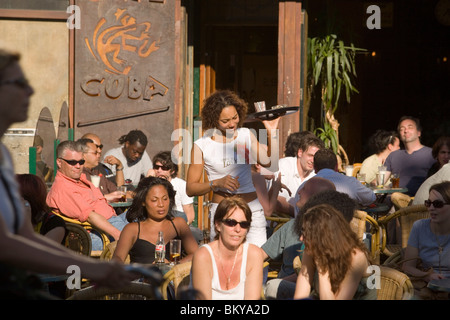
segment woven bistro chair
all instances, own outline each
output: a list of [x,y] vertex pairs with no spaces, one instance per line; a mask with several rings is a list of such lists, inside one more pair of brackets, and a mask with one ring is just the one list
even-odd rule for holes
[[159,289],[151,285],[146,283],[140,282],[132,282],[123,288],[117,289],[113,289],[105,287],[91,286],[79,290],[73,293],[67,300],[157,300],[159,296],[159,292],[155,291]]
[[160,291],[162,296],[164,300],[169,300],[168,289],[169,291],[171,286],[173,289],[174,297],[177,297],[178,290],[179,288],[188,286],[190,281],[190,274],[192,263],[190,260],[189,262],[181,263],[174,266],[164,275],[164,279],[162,284],[160,287]]
[[[105,249],[102,252],[99,258],[102,260],[111,260],[112,257],[116,248],[118,241],[113,241],[106,245]],[[125,261],[126,265],[130,263],[130,257],[128,254],[127,257]]]
[[80,225],[66,222],[65,226],[67,231],[64,246],[72,250],[80,253],[87,256],[91,255],[92,244],[90,235],[85,228]]
[[[378,223],[380,227],[381,233],[382,244],[381,245],[381,252],[388,257],[399,251],[403,248],[406,248],[410,233],[413,225],[415,221],[429,217],[429,213],[428,209],[422,203],[417,205],[411,205],[400,209],[391,214],[378,218]],[[399,218],[400,218],[401,230],[401,244],[386,244],[386,231],[388,223],[393,220]]]
[[354,232],[358,235],[358,238],[362,241],[364,237],[364,233],[371,233],[371,238],[370,249],[372,261],[377,264],[380,262],[381,244],[381,233],[380,228],[377,221],[371,216],[364,211],[360,210],[355,210],[354,216],[350,223],[350,226]]
[[[58,212],[54,211],[52,212],[54,213],[62,218],[63,218],[66,223],[66,225],[69,223],[78,225],[82,227],[89,233],[93,231],[97,232],[101,238],[102,240],[103,246],[102,250],[96,251],[90,251],[90,256],[96,257],[100,256],[102,252],[110,242],[109,237],[102,231],[94,227],[88,222],[81,222],[78,220],[70,218]],[[89,238],[90,240],[90,235]]]
[[409,300],[413,298],[414,294],[414,288],[408,276],[405,274],[395,269],[387,267],[388,266],[380,266],[380,289],[377,289],[377,300]]
[[353,170],[352,175],[353,177],[357,177],[357,175],[359,172],[362,166],[362,163],[354,163],[353,166]]
[[400,209],[408,206],[412,204],[413,198],[410,196],[406,194],[398,192],[395,192],[391,194],[391,200],[394,206],[395,210],[399,210]]

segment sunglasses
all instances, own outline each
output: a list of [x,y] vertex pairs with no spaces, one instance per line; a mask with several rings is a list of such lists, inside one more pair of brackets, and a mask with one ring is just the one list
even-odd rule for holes
[[428,209],[432,204],[434,208],[441,208],[445,205],[449,205],[449,203],[444,203],[444,202],[440,200],[436,200],[432,201],[428,199],[424,201],[424,204]]
[[154,169],[157,170],[161,168],[162,170],[166,171],[170,170],[170,167],[165,166],[161,165],[153,165]]
[[227,226],[232,227],[237,226],[235,225],[239,224],[241,228],[248,229],[250,226],[250,222],[246,221],[241,221],[239,222],[233,219],[223,219],[222,222],[223,223]]
[[63,160],[67,163],[72,166],[75,166],[77,164],[82,165],[86,162],[85,161],[84,159],[80,160],[67,160],[63,158],[58,158],[62,160]]
[[14,85],[23,88],[27,88],[29,85],[29,83],[27,79],[23,78],[18,78],[20,79],[10,80],[5,80],[1,82],[0,81],[0,85]]
[[103,148],[103,144],[98,145],[96,144],[95,144],[97,148],[99,148],[101,151]]

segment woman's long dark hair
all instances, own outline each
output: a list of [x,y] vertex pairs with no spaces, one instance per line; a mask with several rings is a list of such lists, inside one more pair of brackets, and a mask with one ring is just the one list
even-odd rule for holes
[[46,213],[51,213],[51,208],[46,204],[47,189],[46,185],[43,180],[39,177],[35,175],[31,174],[17,174],[16,177],[19,184],[22,197],[30,203],[32,218],[32,224],[36,225],[42,220]]
[[146,177],[141,180],[136,188],[135,193],[132,204],[128,210],[126,215],[127,221],[131,222],[142,221],[146,220],[148,218],[148,214],[143,205],[145,201],[147,194],[152,187],[159,185],[161,185],[167,190],[170,201],[168,214],[167,218],[172,220],[173,216],[172,210],[175,205],[175,196],[176,192],[173,187],[171,183],[167,180],[162,178],[152,177]]

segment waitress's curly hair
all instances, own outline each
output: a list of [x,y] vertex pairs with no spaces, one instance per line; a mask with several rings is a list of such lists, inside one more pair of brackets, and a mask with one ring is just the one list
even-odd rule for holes
[[202,122],[202,126],[204,130],[212,129],[217,127],[219,118],[222,111],[225,107],[230,106],[234,106],[239,116],[239,127],[243,127],[242,126],[247,114],[248,107],[247,103],[236,94],[229,90],[218,90],[212,94],[204,101],[204,105],[201,111]]

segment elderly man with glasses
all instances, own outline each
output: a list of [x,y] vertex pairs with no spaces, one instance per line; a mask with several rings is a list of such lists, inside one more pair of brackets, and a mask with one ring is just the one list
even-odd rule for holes
[[[106,163],[101,162],[101,158],[103,147],[103,145],[99,136],[93,133],[85,133],[80,139],[90,139],[93,143],[95,148],[94,148],[97,153],[95,156],[98,158],[98,164],[91,169],[93,173],[97,175],[101,174],[110,181],[114,183],[117,187],[125,184],[125,180],[123,171],[124,167],[121,161],[116,157],[112,155],[105,157],[104,162]],[[109,166],[105,165],[107,164],[115,167],[115,174]]]
[[[121,231],[127,222],[123,217],[117,216],[114,208],[109,205],[107,200],[103,195],[99,188],[95,187],[93,183],[88,180],[83,172],[83,168],[86,161],[83,156],[82,147],[81,143],[72,141],[65,141],[57,146],[57,159],[56,161],[58,169],[54,182],[47,196],[47,204],[52,208],[58,211],[63,215],[81,222],[87,221],[95,227],[109,235],[113,239],[118,241]],[[92,250],[101,250],[103,246],[99,236],[91,231],[92,245]]]

